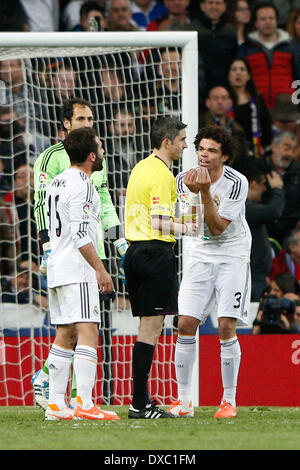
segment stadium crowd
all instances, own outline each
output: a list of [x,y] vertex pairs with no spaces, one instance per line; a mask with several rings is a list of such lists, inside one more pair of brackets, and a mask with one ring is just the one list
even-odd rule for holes
[[[288,273],[295,282],[281,287],[279,296],[300,302],[300,110],[297,89],[300,83],[300,0],[275,0],[267,2],[258,0],[68,0],[2,0],[0,7],[0,32],[21,31],[25,32],[86,31],[148,31],[198,31],[199,61],[199,128],[212,124],[222,126],[234,136],[238,144],[230,165],[245,175],[249,182],[246,216],[253,239],[251,257],[252,301],[257,302],[273,294],[278,276]],[[0,116],[0,257],[2,279],[24,275],[24,262],[30,262],[36,275],[35,280],[45,289],[45,279],[38,276],[41,251],[33,211],[33,184],[31,178],[33,164],[43,149],[65,137],[58,113],[62,103],[82,90],[82,97],[97,104],[96,115],[106,152],[109,190],[115,206],[125,194],[129,174],[135,163],[149,154],[150,146],[147,136],[151,123],[159,114],[180,117],[181,101],[180,70],[180,51],[175,48],[156,51],[142,50],[137,61],[128,54],[93,58],[94,75],[84,72],[86,65],[84,56],[75,62],[70,58],[32,59],[31,66],[37,86],[24,84],[24,59],[0,60],[0,80],[4,85],[5,105],[1,97]],[[296,332],[299,313],[298,305],[284,332]],[[29,297],[6,294],[5,301],[27,302]],[[153,56],[158,64],[156,73],[161,79],[153,86]],[[14,292],[16,283],[2,282],[3,296],[8,288]],[[253,332],[262,332],[259,312]],[[113,67],[117,59],[124,69],[123,74]],[[17,260],[18,273],[14,274],[13,258]],[[141,86],[135,86],[135,77],[141,77]],[[31,106],[25,106],[25,97]],[[35,96],[38,87],[40,96]]]

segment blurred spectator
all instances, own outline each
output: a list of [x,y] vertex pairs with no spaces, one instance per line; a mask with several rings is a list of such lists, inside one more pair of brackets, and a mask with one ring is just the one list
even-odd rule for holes
[[89,31],[91,28],[89,22],[91,18],[97,18],[99,21],[99,31],[103,31],[106,29],[105,8],[96,1],[87,1],[82,4],[80,9],[79,18],[79,24],[75,24],[74,31]]
[[39,242],[33,208],[33,189],[34,185],[33,180],[33,168],[29,165],[21,165],[16,171],[14,178],[14,203],[17,210],[19,231],[20,237],[21,260],[27,259],[31,258],[34,263],[38,265],[40,253],[39,246]]
[[273,131],[274,135],[280,132],[287,131],[292,133],[296,135],[298,142],[294,157],[296,161],[300,163],[300,116],[298,106],[292,102],[291,95],[287,94],[278,94],[275,102],[275,106],[270,110],[273,124]]
[[127,106],[122,105],[114,113],[113,118],[108,125],[108,137],[105,142],[106,148],[106,153],[105,151],[108,171],[108,184],[113,203],[116,207],[120,205],[119,197],[125,196],[130,170],[136,162],[137,154],[137,149],[135,143],[135,125],[133,112],[129,111]]
[[107,31],[140,31],[137,25],[132,18],[132,11],[131,4],[130,0],[111,0],[108,7],[107,20]]
[[191,21],[189,15],[188,8],[190,4],[190,0],[164,0],[164,4],[168,11],[161,17],[157,19],[150,22],[147,27],[147,31],[155,31],[157,30],[162,31],[166,31],[183,30]]
[[293,9],[289,17],[287,25],[286,30],[291,38],[300,43],[300,8]]
[[279,13],[278,19],[278,23],[279,27],[285,29],[287,25],[289,17],[292,11],[300,7],[300,0],[272,0],[272,2],[276,7]]
[[244,43],[247,37],[250,30],[251,14],[251,10],[249,2],[246,0],[235,0],[229,4],[229,14],[230,22],[236,27],[237,33],[237,40],[239,46]]
[[296,228],[289,232],[287,236],[284,239],[283,244],[283,248],[275,258],[273,258],[272,265],[269,273],[269,277],[272,281],[277,275],[284,273],[290,273],[298,282],[300,287],[300,228],[296,227]]
[[211,125],[218,125],[223,127],[237,140],[237,147],[233,159],[229,165],[238,170],[243,172],[247,164],[247,155],[248,157],[246,138],[243,128],[233,119],[228,114],[229,109],[232,107],[232,99],[227,88],[222,86],[218,86],[212,88],[209,92],[205,103],[208,110],[204,113],[200,113],[199,120],[199,128]]
[[8,214],[9,208],[6,202],[0,196],[0,270],[2,275],[7,275],[12,273],[14,264],[15,250],[14,231]]
[[161,59],[159,66],[158,76],[162,79],[158,83],[156,90],[157,102],[157,110],[158,114],[167,115],[174,117],[180,118],[181,108],[181,88],[180,84],[181,68],[181,56],[179,50],[175,48],[164,48],[160,49]]
[[270,2],[261,2],[255,8],[253,14],[253,20],[256,30],[248,35],[247,39],[239,48],[238,54],[246,59],[250,67],[253,79],[258,90],[263,96],[268,109],[274,107],[276,96],[280,93],[287,93],[291,95],[294,91],[292,87],[292,82],[300,78],[299,46],[294,40],[290,38],[287,32],[278,27],[278,12],[275,6]]
[[6,87],[5,91],[6,101],[6,105],[11,106],[16,114],[18,119],[18,123],[22,133],[23,142],[31,147],[31,155],[33,159],[49,145],[49,139],[41,134],[41,103],[43,99],[37,87],[35,87],[33,77],[28,76],[30,67],[26,69],[25,61],[21,59],[12,59],[0,61],[0,77],[4,82]]
[[236,28],[228,22],[225,15],[227,7],[226,0],[202,0],[200,3],[200,9],[197,17],[192,19],[191,23],[184,28],[187,30],[196,30],[198,33],[198,51],[201,57],[205,71],[206,83],[206,89],[199,91],[199,98],[201,102],[207,94],[208,90],[217,85],[224,85],[227,80],[228,70],[233,58],[236,54],[237,48],[237,37]]
[[[248,197],[246,201],[246,219],[250,229],[252,237],[252,242],[250,264],[251,271],[252,289],[251,301],[256,302],[260,299],[267,286],[267,277],[272,264],[272,258],[271,245],[268,234],[266,224],[281,216],[284,208],[284,195],[282,178],[274,171],[269,174],[265,175],[263,171],[256,168],[251,168],[245,173],[249,183]],[[262,200],[263,196],[267,190],[267,182],[269,187],[268,196],[267,200]]]
[[[135,22],[140,30],[146,30],[148,25],[153,21],[159,20],[162,17],[167,14],[167,9],[164,3],[160,1],[154,0],[132,0],[132,17]],[[175,2],[179,0],[173,0]]]
[[233,99],[232,116],[241,126],[245,132],[249,155],[258,158],[268,149],[272,141],[272,118],[261,94],[257,91],[252,78],[250,69],[247,63],[244,59],[237,59],[232,62],[229,70],[228,79],[232,91]]
[[100,73],[101,79],[101,85],[98,89],[97,102],[99,103],[98,107],[100,135],[104,138],[107,134],[107,123],[112,121],[114,110],[118,108],[121,105],[125,105],[126,102],[132,100],[132,96],[130,86],[126,86],[124,77],[122,72],[119,68],[115,68],[102,68]]
[[294,321],[294,316],[296,309],[296,301],[300,300],[298,287],[292,275],[286,273],[279,275],[270,282],[270,285],[260,302],[257,315],[253,323],[252,334],[269,334],[292,333],[291,325]]
[[71,31],[79,24],[80,20],[80,9],[85,0],[69,0],[66,5],[62,8],[60,16],[60,21],[61,25],[60,25],[62,30]]
[[13,274],[10,276],[2,280],[2,289],[3,291],[1,299],[3,303],[7,302],[20,304],[29,303],[30,299],[30,294],[29,271],[21,264],[17,264],[17,271],[15,277]]
[[[5,163],[4,165],[5,158],[0,158],[0,196],[4,195],[5,194],[10,191],[12,187],[12,183],[11,182],[12,180],[8,170],[5,173]],[[0,145],[0,150],[1,148],[1,143]],[[1,125],[0,127],[1,129]]]
[[[47,89],[47,109],[45,110],[47,114],[44,117],[44,133],[55,140],[61,127],[61,109],[63,102],[79,94],[76,90],[77,84],[77,73],[73,66],[65,62],[56,63],[57,67],[49,74],[49,85]],[[42,151],[46,148],[45,146]]]
[[2,303],[6,302],[20,304],[26,304],[30,303],[32,297],[33,304],[40,306],[45,309],[49,308],[48,307],[48,301],[47,297],[44,292],[39,292],[38,287],[35,283],[35,278],[33,274],[33,280],[30,280],[28,263],[24,261],[16,265],[16,275],[12,275],[2,279]]
[[12,182],[13,180],[13,175],[18,166],[26,163],[27,159],[26,148],[23,142],[20,127],[17,116],[12,107],[8,106],[0,107],[0,144],[1,166],[1,193],[3,193],[11,190],[13,186]]
[[53,32],[58,31],[59,27],[59,0],[20,0],[28,19],[30,30],[30,32]]
[[[69,0],[66,5],[62,6],[61,17],[61,30],[72,31],[80,22],[80,10],[84,3],[88,2],[85,0]],[[104,10],[107,2],[104,0],[94,0],[94,3],[96,3]]]
[[271,152],[267,152],[262,158],[256,160],[252,163],[263,169],[265,173],[269,173],[273,170],[280,174],[284,182],[285,202],[285,208],[281,218],[268,225],[268,230],[269,236],[276,239],[281,245],[286,234],[296,226],[300,219],[300,165],[296,162],[294,158],[297,145],[297,139],[295,135],[289,132],[281,132],[274,136],[271,149]]
[[56,99],[56,101],[61,106],[62,102],[72,97],[74,97],[77,84],[77,79],[76,72],[71,64],[62,63],[57,69],[53,71],[52,76],[52,85]]

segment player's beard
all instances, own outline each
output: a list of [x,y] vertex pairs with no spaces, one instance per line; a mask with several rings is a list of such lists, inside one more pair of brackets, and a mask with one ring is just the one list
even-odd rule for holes
[[103,168],[103,159],[97,158],[93,164],[92,170],[93,172],[96,171],[101,171]]

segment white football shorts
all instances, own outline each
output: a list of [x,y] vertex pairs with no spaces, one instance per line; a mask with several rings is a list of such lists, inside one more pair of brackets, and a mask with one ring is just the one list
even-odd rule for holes
[[249,263],[239,259],[235,259],[229,263],[204,263],[194,258],[190,258],[187,263],[179,291],[178,308],[179,306],[179,315],[183,315],[195,317],[200,321],[200,325],[203,325],[210,314],[217,306],[217,317],[228,317],[237,318],[237,326],[247,326],[249,321],[251,286],[251,280],[250,267]]
[[61,286],[49,289],[49,306],[51,323],[56,325],[71,324],[81,322],[87,322],[100,323],[99,291],[97,282],[84,282]]

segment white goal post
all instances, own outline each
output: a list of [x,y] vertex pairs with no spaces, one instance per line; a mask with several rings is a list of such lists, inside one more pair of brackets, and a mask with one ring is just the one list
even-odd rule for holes
[[[8,183],[8,191],[0,187],[0,211],[8,213],[8,218],[0,222],[0,228],[12,228],[12,238],[3,240],[5,246],[0,250],[0,260],[8,271],[1,276],[14,281],[14,287],[17,279],[17,267],[22,259],[22,232],[19,208],[14,198],[17,189],[19,163],[15,168],[9,159],[24,158],[26,164],[33,164],[40,150],[57,141],[61,135],[56,128],[58,119],[53,117],[56,112],[57,103],[68,97],[68,79],[75,80],[74,91],[97,107],[95,122],[101,139],[113,142],[118,133],[112,124],[121,124],[121,110],[134,111],[134,131],[140,142],[138,148],[131,137],[119,135],[112,147],[112,155],[119,144],[132,163],[124,166],[108,168],[109,189],[113,191],[117,176],[122,180],[123,173],[129,174],[137,152],[144,158],[149,150],[149,133],[150,113],[177,115],[187,126],[187,145],[179,170],[185,170],[196,164],[196,155],[193,142],[198,130],[198,49],[197,32],[72,32],[42,33],[0,33],[0,174],[3,166]],[[7,302],[0,303],[0,405],[14,404],[18,405],[31,404],[33,395],[30,380],[33,372],[42,366],[47,356],[54,330],[46,319],[48,315],[46,306],[41,303],[43,287],[41,280],[36,284],[36,274],[31,250],[34,242],[38,243],[34,224],[28,215],[25,221],[27,238],[27,264],[29,289],[28,300],[23,304]],[[115,302],[109,326],[110,346],[114,351],[114,359],[109,351],[101,350],[100,367],[102,357],[110,371],[111,377],[99,379],[94,390],[98,400],[104,396],[102,381],[112,382],[108,402],[116,404],[127,404],[130,396],[131,362],[130,350],[133,344],[126,339],[137,334],[137,323],[132,319],[126,303],[126,286],[120,287],[119,300],[124,302],[123,306]],[[152,368],[152,373],[157,386],[155,390],[161,403],[168,403],[174,398],[174,363],[166,364],[174,353],[174,335],[176,331],[172,318],[167,318],[163,330],[163,339]],[[102,111],[105,86],[98,83],[98,77],[103,67],[114,72],[114,80],[120,77],[120,85],[128,90],[116,108],[111,107],[109,113]],[[178,96],[165,95],[159,85],[163,79],[163,64],[170,70],[175,60],[179,87]],[[199,341],[197,341],[197,364],[194,371],[193,401],[196,407],[199,403]],[[184,240],[178,242],[178,253],[180,276],[184,267]],[[20,61],[22,84],[13,81],[15,61]],[[109,247],[110,267],[116,270],[118,256]],[[124,196],[118,193],[118,214],[122,224]],[[1,134],[8,122],[12,130],[2,139]],[[1,148],[1,138],[9,152],[2,158]],[[121,56],[132,60],[129,65],[114,59]],[[170,54],[174,49],[180,53],[180,60],[174,59]],[[63,69],[64,85],[58,82],[58,73]],[[32,210],[32,200],[28,190],[27,203]],[[111,95],[117,88],[118,84],[114,82],[111,89]],[[180,104],[180,109],[173,108],[176,98]],[[32,184],[28,173],[26,181],[29,189]],[[6,117],[4,111],[13,113],[12,117]],[[21,87],[22,95],[14,95],[15,88],[19,93]],[[169,52],[163,60],[163,49]],[[145,65],[145,52],[150,61]],[[13,258],[8,253],[8,248],[12,248]],[[107,60],[107,56],[113,56],[114,60]],[[106,131],[111,123],[110,134]],[[131,91],[138,90],[138,96]],[[128,119],[125,123],[128,132]],[[165,365],[168,369],[165,377]],[[42,338],[49,338],[45,343]]]

